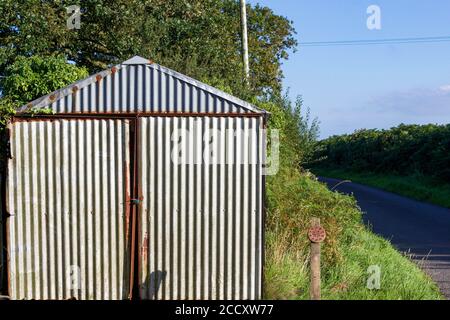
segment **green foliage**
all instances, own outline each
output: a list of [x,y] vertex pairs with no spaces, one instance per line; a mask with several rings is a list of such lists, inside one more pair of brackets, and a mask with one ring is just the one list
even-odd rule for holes
[[49,115],[54,114],[54,113],[53,109],[49,108],[30,108],[32,109],[28,110],[28,114],[32,116],[37,115]]
[[298,97],[293,110],[294,114],[294,119],[298,119],[294,122],[298,125],[296,128],[299,133],[298,140],[299,151],[301,154],[301,162],[303,166],[307,166],[313,159],[314,154],[318,147],[318,143],[317,143],[320,131],[319,126],[319,122],[317,118],[311,119],[310,109],[308,107],[303,115],[302,111],[303,101],[301,97]]
[[87,68],[81,68],[69,63],[62,57],[49,57],[33,56],[31,57],[20,57],[16,58],[15,62],[7,67],[5,71],[5,77],[1,83],[4,96],[8,97],[18,106],[23,105],[33,100],[80,79],[88,76]]
[[286,94],[285,96],[272,96],[269,98],[252,98],[251,102],[260,108],[268,111],[270,114],[268,125],[270,129],[278,129],[280,134],[280,148],[283,155],[281,158],[282,163],[296,170],[302,165],[305,165],[310,162],[316,149],[319,132],[319,123],[317,118],[311,119],[309,109],[304,110],[303,101],[299,96],[295,102],[291,101]]
[[213,77],[214,78],[204,78],[200,79],[200,81],[211,86],[227,93],[233,95],[233,91],[231,87],[228,85],[226,80],[225,79]]
[[2,97],[4,98],[0,98],[0,132],[4,128],[8,120],[11,116],[15,114],[15,111],[14,104],[10,98],[8,97]]
[[[2,131],[8,120],[15,112],[16,108],[49,93],[87,76],[87,69],[70,64],[62,57],[49,57],[34,56],[30,57],[17,57],[14,63],[8,66],[5,71],[5,78],[1,80],[2,94],[0,101],[0,130]],[[48,114],[50,110],[35,110],[31,109],[29,113],[36,114]]]
[[11,116],[15,114],[14,104],[10,98],[6,97],[1,97],[0,100],[0,152],[0,172],[4,172],[3,171],[5,167],[6,154],[7,153],[3,151],[6,150],[6,146],[7,142],[6,140],[5,131],[7,123]]
[[[33,100],[70,84],[88,75],[87,69],[70,64],[61,56],[57,57],[49,57],[34,56],[30,57],[17,57],[14,63],[8,66],[5,71],[5,78],[1,80],[2,94],[0,101],[0,136],[2,137],[0,143],[0,150],[5,150],[5,140],[3,136],[6,124],[17,108]],[[29,109],[30,115],[52,113],[52,109]],[[0,161],[0,167],[4,166],[4,153],[2,153]]]
[[399,175],[419,175],[431,177],[444,182],[450,182],[450,125],[402,125],[388,130],[361,130],[349,135],[334,136],[320,142],[322,150],[316,153],[316,157],[325,159],[320,162],[319,166],[323,167],[338,168],[350,171],[359,172],[389,173]]
[[[253,95],[261,95],[267,92],[280,92],[282,79],[281,62],[288,58],[288,51],[295,48],[297,43],[294,37],[295,31],[290,20],[275,14],[267,7],[248,5],[249,40],[251,72],[250,88],[246,88],[242,66],[239,11],[239,2],[234,0],[77,0],[69,2],[53,0],[49,1],[32,0],[26,1],[2,0],[0,13],[0,75],[4,75],[6,67],[14,62],[17,56],[21,56],[62,54],[79,65],[84,66],[92,73],[137,54],[146,57],[197,79],[223,79],[226,86],[231,88],[234,94],[245,99]],[[79,4],[82,11],[80,30],[67,30],[66,6]]]

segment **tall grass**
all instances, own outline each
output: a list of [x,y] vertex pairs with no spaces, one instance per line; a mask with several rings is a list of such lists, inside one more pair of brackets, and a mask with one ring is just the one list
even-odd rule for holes
[[[354,198],[330,191],[310,173],[302,169],[301,165],[310,159],[310,152],[314,150],[318,131],[318,123],[302,116],[302,104],[300,99],[296,104],[291,104],[286,98],[275,101],[265,101],[263,107],[273,112],[270,127],[280,129],[280,169],[278,174],[267,178],[267,202],[265,297],[271,299],[309,299],[309,242],[307,235],[311,217],[319,217],[328,234],[322,246],[322,295],[324,299],[440,299],[441,296],[436,285],[415,264],[395,250],[388,242],[372,234],[362,223],[362,214],[357,206]],[[366,285],[368,277],[367,270],[372,265],[378,265],[381,269],[381,288],[377,290],[369,290]]]
[[[303,173],[296,178],[295,188],[288,188],[284,192],[282,187],[276,188],[278,200],[286,199],[287,206],[269,207],[270,215],[266,241],[266,270],[265,297],[273,299],[309,299],[309,242],[306,235],[310,217],[315,216],[320,218],[327,232],[327,237],[322,246],[322,299],[440,299],[441,296],[436,285],[407,257],[395,250],[389,242],[375,235],[363,226],[360,212],[353,198],[330,191],[309,174]],[[367,288],[368,268],[374,265],[379,266],[381,271],[380,290],[371,290]]]

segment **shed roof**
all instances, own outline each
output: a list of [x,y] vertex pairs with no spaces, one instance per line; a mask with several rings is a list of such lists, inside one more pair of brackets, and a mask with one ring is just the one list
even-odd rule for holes
[[82,113],[94,114],[99,113],[256,113],[263,114],[267,112],[251,104],[215,88],[139,56],[136,56],[111,68],[88,77],[33,101],[19,108],[17,113],[24,113],[32,109],[51,109],[55,114]]

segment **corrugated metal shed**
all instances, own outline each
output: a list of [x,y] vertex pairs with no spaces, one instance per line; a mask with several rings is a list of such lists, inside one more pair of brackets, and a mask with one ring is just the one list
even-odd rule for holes
[[[135,291],[142,299],[257,299],[262,297],[264,242],[264,192],[265,122],[267,113],[246,102],[141,57],[135,57],[116,66],[25,105],[8,125],[11,149],[6,181],[6,227],[8,258],[8,293],[14,299],[128,299]],[[27,115],[29,109],[49,109],[53,111],[53,115]]]

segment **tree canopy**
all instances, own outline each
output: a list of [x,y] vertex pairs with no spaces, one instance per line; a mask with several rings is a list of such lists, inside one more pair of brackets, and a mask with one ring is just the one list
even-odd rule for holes
[[[4,77],[8,65],[12,64],[19,56],[30,56],[37,55],[46,56],[63,54],[67,59],[87,68],[90,73],[103,69],[137,54],[152,59],[156,62],[213,85],[229,87],[234,94],[244,98],[256,95],[260,96],[269,93],[280,93],[283,75],[281,69],[282,61],[288,58],[288,52],[296,48],[295,31],[290,20],[284,17],[277,15],[269,8],[258,5],[254,6],[248,5],[249,40],[251,73],[250,88],[245,89],[242,62],[239,11],[239,1],[228,0],[74,0],[69,2],[53,0],[31,0],[25,1],[3,0],[0,6],[0,75]],[[81,28],[72,30],[67,29],[68,14],[65,7],[73,4],[81,6]]]
[[88,76],[88,72],[86,68],[67,63],[64,57],[58,56],[44,58],[40,56],[33,56],[28,58],[20,57],[11,65],[6,68],[5,77],[1,83],[4,96],[11,99],[15,105],[19,106],[64,86],[71,83]]

